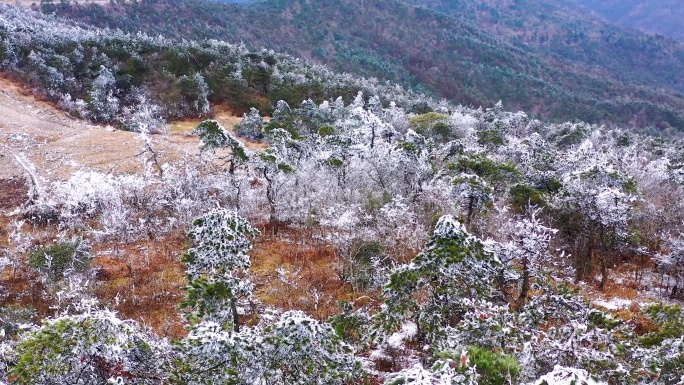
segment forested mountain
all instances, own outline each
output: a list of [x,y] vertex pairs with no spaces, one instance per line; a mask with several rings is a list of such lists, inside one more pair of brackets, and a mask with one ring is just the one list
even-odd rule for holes
[[634,0],[576,0],[578,3],[587,7],[587,9],[593,10],[610,22],[643,31],[652,34],[659,34],[682,41],[684,38],[684,26],[681,21],[684,17],[684,3],[676,0],[660,0],[656,1]]
[[660,88],[672,88],[682,93],[684,84],[677,73],[682,67],[684,48],[677,43],[613,26],[593,17],[569,2],[546,0],[525,0],[521,1],[499,0],[474,1],[469,0],[414,0],[413,2],[475,24],[489,32],[515,45],[535,47],[536,52],[555,65],[564,68],[574,68],[605,78],[627,83]]
[[679,75],[684,69],[684,50],[675,43],[621,30],[592,19],[579,18],[573,11],[555,7],[540,0],[516,2],[422,1],[415,5],[393,0],[369,1],[344,0],[331,2],[294,0],[268,0],[248,5],[228,4],[199,0],[166,1],[160,0],[108,7],[93,5],[54,5],[44,2],[43,9],[102,27],[118,28],[132,32],[141,30],[165,36],[242,42],[251,47],[265,47],[329,65],[334,70],[387,79],[467,105],[488,107],[501,100],[507,108],[524,110],[532,116],[558,121],[580,119],[593,123],[619,124],[657,132],[684,128],[684,83]]

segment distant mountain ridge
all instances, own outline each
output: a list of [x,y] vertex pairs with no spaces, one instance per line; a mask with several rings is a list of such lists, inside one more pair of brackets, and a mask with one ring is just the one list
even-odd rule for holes
[[684,41],[684,3],[680,0],[660,0],[656,1],[636,0],[575,0],[579,3],[596,12],[607,20],[615,24],[632,28],[652,34],[658,34],[682,41]]
[[578,8],[570,2],[555,0],[411,0],[416,3],[465,21],[469,21],[501,39],[515,45],[533,47],[550,62],[560,65],[559,59],[597,76],[623,82],[655,87],[674,88],[681,92],[684,84],[679,72],[670,71],[673,65],[681,69],[684,57],[684,47],[677,43],[656,38],[607,24],[595,16],[588,14],[584,8]]
[[[297,0],[266,0],[247,5],[194,0],[156,0],[104,8],[97,5],[57,5],[44,9],[98,26],[194,39],[217,39],[243,43],[252,47],[264,47],[328,65],[334,70],[391,80],[419,91],[433,93],[463,104],[488,107],[501,100],[507,108],[524,110],[532,116],[555,121],[580,119],[588,122],[647,128],[659,132],[672,129],[684,130],[684,80],[678,75],[684,72],[684,49],[678,44],[612,27],[594,18],[584,18],[545,0],[489,0],[485,2],[429,0],[408,2],[389,0],[365,1],[347,0],[324,2]],[[180,18],[168,18],[169,14],[184,15]]]

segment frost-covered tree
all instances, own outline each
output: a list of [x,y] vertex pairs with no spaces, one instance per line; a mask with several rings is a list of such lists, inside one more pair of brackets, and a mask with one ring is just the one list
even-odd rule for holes
[[298,157],[297,149],[299,144],[288,132],[282,129],[275,129],[269,133],[269,140],[272,146],[259,153],[255,166],[258,176],[262,178],[265,183],[265,193],[269,209],[269,221],[273,227],[273,234],[277,234],[278,226],[278,211],[281,195],[285,186],[295,181],[294,174],[296,173],[295,162]]
[[664,250],[657,254],[654,258],[658,265],[658,269],[668,275],[668,279],[672,279],[674,281],[671,287],[670,296],[673,297],[681,296],[681,291],[684,284],[684,237],[682,233],[675,235],[668,235],[665,239],[665,246]]
[[507,294],[509,282],[508,270],[516,264],[520,265],[521,277],[516,273],[513,278],[520,284],[518,297],[514,300],[509,299],[517,309],[528,300],[532,282],[541,265],[550,259],[549,246],[552,236],[556,231],[545,226],[538,217],[540,210],[533,207],[528,207],[527,212],[513,223],[510,236],[511,240],[502,244],[495,243],[490,245],[497,254],[503,265],[498,279],[500,286],[507,298],[511,297]]
[[180,345],[180,362],[172,377],[172,383],[188,385],[213,383],[211,384],[298,384],[343,385],[360,379],[362,374],[360,364],[354,356],[352,348],[341,341],[330,325],[319,322],[299,311],[291,311],[281,315],[272,323],[244,329],[239,332],[228,331],[213,322],[203,322],[192,328],[189,335]]
[[177,116],[192,115],[199,117],[205,116],[210,111],[211,107],[208,100],[209,88],[202,74],[196,71],[192,76],[184,75],[179,78],[177,86],[179,89],[182,97],[177,106],[174,106],[180,111],[171,111],[173,115]]
[[453,193],[456,199],[457,206],[464,214],[466,225],[471,226],[479,214],[485,212],[487,209],[492,207],[493,195],[493,190],[485,180],[476,175],[470,174],[462,174],[453,179]]
[[251,296],[254,286],[246,274],[251,264],[247,253],[251,248],[250,237],[259,233],[246,220],[227,210],[217,210],[204,215],[195,220],[188,236],[193,243],[182,259],[185,264],[188,283],[186,289],[187,297],[180,307],[189,312],[191,321],[199,319],[216,322],[223,326],[239,330],[238,300]]
[[247,180],[251,170],[250,154],[247,148],[224,127],[219,122],[212,120],[206,120],[201,123],[194,129],[192,133],[199,136],[201,148],[201,154],[210,154],[207,164],[214,165],[218,160],[220,167],[225,169],[229,173],[226,177],[228,183],[233,187],[234,195],[233,203],[237,211],[240,212],[243,193],[247,188]]
[[452,180],[453,190],[458,208],[463,214],[465,222],[469,229],[477,229],[477,219],[488,210],[492,208],[496,197],[500,196],[511,185],[517,182],[520,178],[520,172],[511,161],[499,161],[493,157],[482,152],[474,153],[464,152],[463,146],[448,144],[439,151],[445,153],[441,161],[445,162],[444,169],[440,170],[441,176],[454,176]]
[[115,313],[107,310],[88,309],[81,314],[61,316],[44,320],[42,325],[21,335],[12,354],[12,361],[9,370],[10,383],[38,385],[67,384],[81,385],[102,384],[163,384],[168,375],[162,368],[170,353],[170,346],[152,335],[141,330],[134,322],[121,320]]
[[424,137],[409,129],[404,137],[403,141],[399,142],[393,154],[392,162],[396,162],[397,166],[396,168],[397,176],[403,181],[403,194],[410,197],[415,200],[423,193],[425,187],[434,176],[434,172],[430,163],[430,143]]
[[[48,95],[56,93],[64,83],[65,79],[65,73],[57,70],[57,68],[47,64],[45,58],[38,53],[31,51],[27,58],[27,63],[31,73],[28,80],[34,87],[45,87],[47,91]],[[71,66],[68,60],[59,60],[61,59],[66,59],[60,55],[51,55],[50,60],[52,62],[57,62],[53,65]]]
[[247,163],[249,159],[247,151],[243,144],[238,141],[229,131],[218,122],[214,120],[206,120],[201,123],[194,129],[192,133],[199,136],[201,143],[201,151],[210,153],[215,155],[217,150],[222,149],[228,149],[228,154],[223,153],[218,156],[228,163],[228,172],[234,175],[236,170]]
[[122,112],[121,123],[125,129],[136,132],[155,134],[165,133],[168,132],[168,126],[163,117],[163,109],[159,106],[153,103],[147,95],[141,93],[136,96],[136,104],[132,106],[124,107]]
[[249,114],[244,114],[242,121],[235,126],[235,131],[238,136],[241,136],[249,139],[258,141],[262,139],[264,135],[263,131],[265,123],[258,110],[254,108],[250,108]]
[[478,385],[478,375],[474,367],[469,364],[467,355],[464,351],[462,356],[456,360],[447,357],[436,361],[430,368],[426,368],[419,364],[388,376],[384,383],[386,385]]
[[608,279],[608,271],[613,260],[613,254],[627,235],[627,227],[635,200],[636,186],[633,179],[616,169],[616,161],[607,150],[598,153],[592,141],[586,139],[568,159],[566,167],[568,171],[563,175],[561,194],[557,194],[555,203],[564,223],[559,223],[566,236],[575,244],[574,251],[576,274],[576,280],[586,279],[592,272],[592,260],[597,256],[600,262],[601,280],[600,287],[604,288]]
[[[522,378],[531,381],[543,374],[552,371],[555,365],[583,369],[602,378],[616,380],[620,383],[632,383],[629,378],[632,374],[636,379],[644,368],[642,360],[634,357],[635,350],[624,351],[622,338],[634,332],[627,325],[598,310],[591,308],[587,302],[564,283],[546,281],[537,283],[541,292],[532,297],[519,311],[515,329],[529,334],[524,338],[532,343],[522,343],[517,354],[523,367]],[[544,327],[551,324],[556,325],[551,328]]]
[[462,224],[450,216],[444,216],[438,221],[431,239],[423,251],[408,265],[399,266],[392,274],[383,291],[385,306],[376,318],[385,330],[392,331],[401,326],[404,322],[411,321],[418,325],[420,337],[430,341],[443,337],[445,327],[458,325],[462,315],[461,302],[463,298],[496,298],[495,279],[499,262],[496,256],[486,251],[482,242],[468,233]]
[[266,362],[264,377],[269,382],[295,384],[343,384],[358,377],[361,373],[360,364],[353,355],[353,349],[341,341],[329,324],[319,322],[299,311],[285,312],[276,323],[264,328],[264,335],[263,356]]
[[116,86],[116,80],[110,69],[101,65],[99,73],[93,84],[87,100],[89,109],[94,119],[99,122],[109,122],[114,119],[119,110],[120,102],[116,95],[117,91]]

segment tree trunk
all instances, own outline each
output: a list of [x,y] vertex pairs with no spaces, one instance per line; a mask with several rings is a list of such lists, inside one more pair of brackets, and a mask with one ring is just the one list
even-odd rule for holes
[[467,224],[468,229],[470,229],[471,221],[472,221],[472,217],[474,213],[475,199],[474,195],[471,194],[469,197],[468,209],[467,214],[467,221],[466,226]]
[[593,248],[590,240],[587,246],[586,253],[577,257],[576,276],[575,282],[578,283],[586,278],[586,277],[590,272],[590,268],[591,260],[593,253]]
[[576,283],[586,279],[587,275],[591,274],[591,268],[592,258],[594,251],[594,225],[590,220],[587,239],[587,246],[586,253],[578,255],[576,259]]
[[600,257],[601,265],[601,277],[602,275],[600,286],[600,290],[603,291],[608,281],[608,277],[607,260],[606,262],[607,257],[604,255]]
[[232,314],[234,327],[234,330],[236,333],[239,332],[240,327],[239,322],[239,317],[237,309],[237,299],[235,298],[231,298],[230,302],[230,306]]
[[506,286],[505,278],[504,273],[505,272],[503,268],[499,270],[497,277],[497,283],[499,287],[499,289],[504,297],[505,300],[510,303],[510,294],[507,289]]
[[608,243],[605,236],[605,230],[602,225],[600,228],[599,238],[602,246],[601,249],[602,252],[600,257],[601,271],[601,277],[600,290],[603,291],[608,282],[608,262],[609,256],[611,251],[609,250]]
[[263,175],[267,182],[266,189],[266,194],[269,205],[270,211],[269,222],[271,226],[272,230],[272,236],[276,236],[278,232],[278,227],[276,213],[276,207],[274,194],[272,185],[273,181],[268,177],[266,172],[264,171]]
[[522,261],[523,265],[523,278],[520,295],[518,299],[517,309],[519,310],[523,306],[527,299],[530,287],[530,280],[529,261],[527,257],[524,257]]

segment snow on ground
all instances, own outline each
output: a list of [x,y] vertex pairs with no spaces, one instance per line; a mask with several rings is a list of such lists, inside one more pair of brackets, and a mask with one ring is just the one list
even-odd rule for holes
[[580,369],[563,367],[556,365],[553,371],[541,377],[536,382],[527,385],[607,385],[606,383],[597,381],[591,378],[585,370]]
[[404,344],[404,342],[409,340],[413,338],[417,333],[417,325],[412,322],[407,322],[402,326],[401,330],[391,335],[387,340],[387,344],[391,347],[397,349],[401,348]]
[[633,301],[631,300],[619,298],[615,298],[608,300],[596,300],[592,301],[593,305],[603,308],[607,310],[616,310],[627,309],[632,305]]

